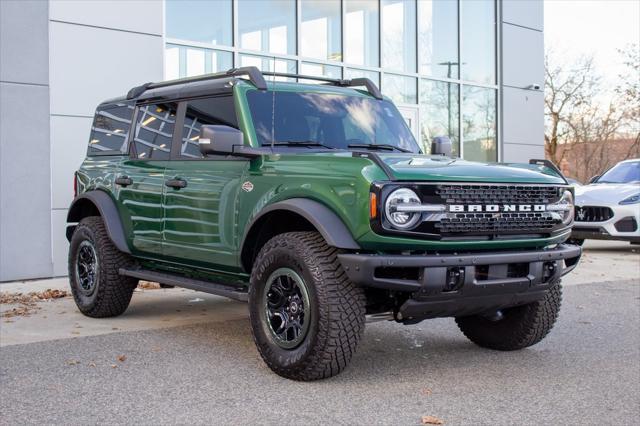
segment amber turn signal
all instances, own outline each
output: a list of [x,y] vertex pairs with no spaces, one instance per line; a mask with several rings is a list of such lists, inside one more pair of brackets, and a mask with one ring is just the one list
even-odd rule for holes
[[370,192],[370,218],[374,220],[377,216],[377,194],[372,192],[371,194]]

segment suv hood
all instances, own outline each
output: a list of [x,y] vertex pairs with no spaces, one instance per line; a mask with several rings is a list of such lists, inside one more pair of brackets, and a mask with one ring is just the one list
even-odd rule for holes
[[525,164],[487,163],[473,162],[441,156],[434,156],[414,154],[386,153],[376,153],[381,159],[393,172],[397,180],[410,181],[454,181],[528,183],[565,184],[565,180],[553,170],[544,166]]
[[596,206],[601,205],[616,205],[621,201],[628,197],[635,195],[639,192],[639,188],[637,184],[591,184],[589,185],[581,186],[576,188],[576,204],[583,205],[592,205]]

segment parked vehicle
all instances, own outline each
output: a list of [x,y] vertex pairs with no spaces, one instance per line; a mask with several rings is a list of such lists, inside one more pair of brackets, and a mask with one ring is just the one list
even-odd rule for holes
[[89,317],[108,317],[124,313],[140,278],[248,301],[253,337],[264,362],[276,373],[297,380],[322,379],[339,373],[348,364],[363,333],[366,314],[383,316],[407,325],[438,317],[454,317],[463,334],[480,346],[500,350],[518,350],[537,343],[551,330],[560,309],[561,277],[576,267],[582,251],[578,246],[565,244],[573,222],[573,190],[550,162],[534,161],[530,164],[481,164],[443,156],[452,149],[447,139],[439,139],[433,148],[437,155],[424,155],[396,107],[369,79],[337,80],[296,75],[264,74],[293,79],[315,79],[325,85],[267,81],[257,68],[247,67],[218,74],[134,87],[126,96],[106,101],[97,107],[86,158],[75,176],[76,196],[68,212],[69,273],[72,292],[79,310]]
[[572,234],[572,241],[581,245],[585,239],[599,239],[628,241],[635,244],[640,243],[640,230],[638,226],[640,222],[640,159],[632,159],[620,162],[601,175],[593,177],[588,185],[576,188],[576,199],[575,224]]
[[570,178],[567,177],[566,179],[569,184],[575,187],[576,186],[582,186],[582,183],[576,179]]

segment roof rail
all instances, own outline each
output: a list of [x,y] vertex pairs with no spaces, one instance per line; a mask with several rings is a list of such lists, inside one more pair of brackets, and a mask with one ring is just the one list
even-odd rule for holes
[[377,99],[383,99],[382,94],[374,82],[367,78],[343,79],[335,79],[326,77],[322,77],[276,72],[261,72],[256,66],[248,66],[250,67],[233,68],[228,71],[172,80],[160,82],[149,82],[133,88],[127,93],[127,99],[139,98],[146,90],[188,83],[211,80],[230,77],[243,76],[248,76],[251,83],[259,90],[267,90],[267,85],[264,76],[285,77],[320,81],[343,87],[353,87],[364,86],[371,95]]
[[159,82],[149,82],[133,88],[127,93],[127,99],[131,99],[136,98],[143,94],[147,90],[152,89],[188,83],[238,76],[248,76],[251,83],[259,90],[266,90],[267,88],[266,82],[262,74],[257,67],[253,66],[247,67],[233,68],[225,72],[215,73],[185,78]]
[[336,79],[325,77],[303,75],[278,72],[263,72],[262,74],[267,76],[284,77],[313,80],[320,81],[343,87],[355,87],[364,86],[371,95],[377,99],[381,100],[383,97],[381,92],[374,82],[367,78],[343,79]]

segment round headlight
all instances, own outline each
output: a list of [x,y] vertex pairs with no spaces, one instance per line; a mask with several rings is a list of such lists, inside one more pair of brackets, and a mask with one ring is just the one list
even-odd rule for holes
[[407,188],[401,188],[392,192],[387,198],[385,204],[385,213],[386,219],[390,222],[393,227],[404,230],[414,227],[419,221],[421,217],[421,212],[412,212],[402,211],[397,207],[404,205],[412,205],[421,204],[421,200],[415,192]]
[[562,223],[566,225],[571,223],[574,218],[574,214],[575,210],[573,194],[570,190],[565,190],[561,198],[557,204],[565,207],[564,212],[563,221]]

